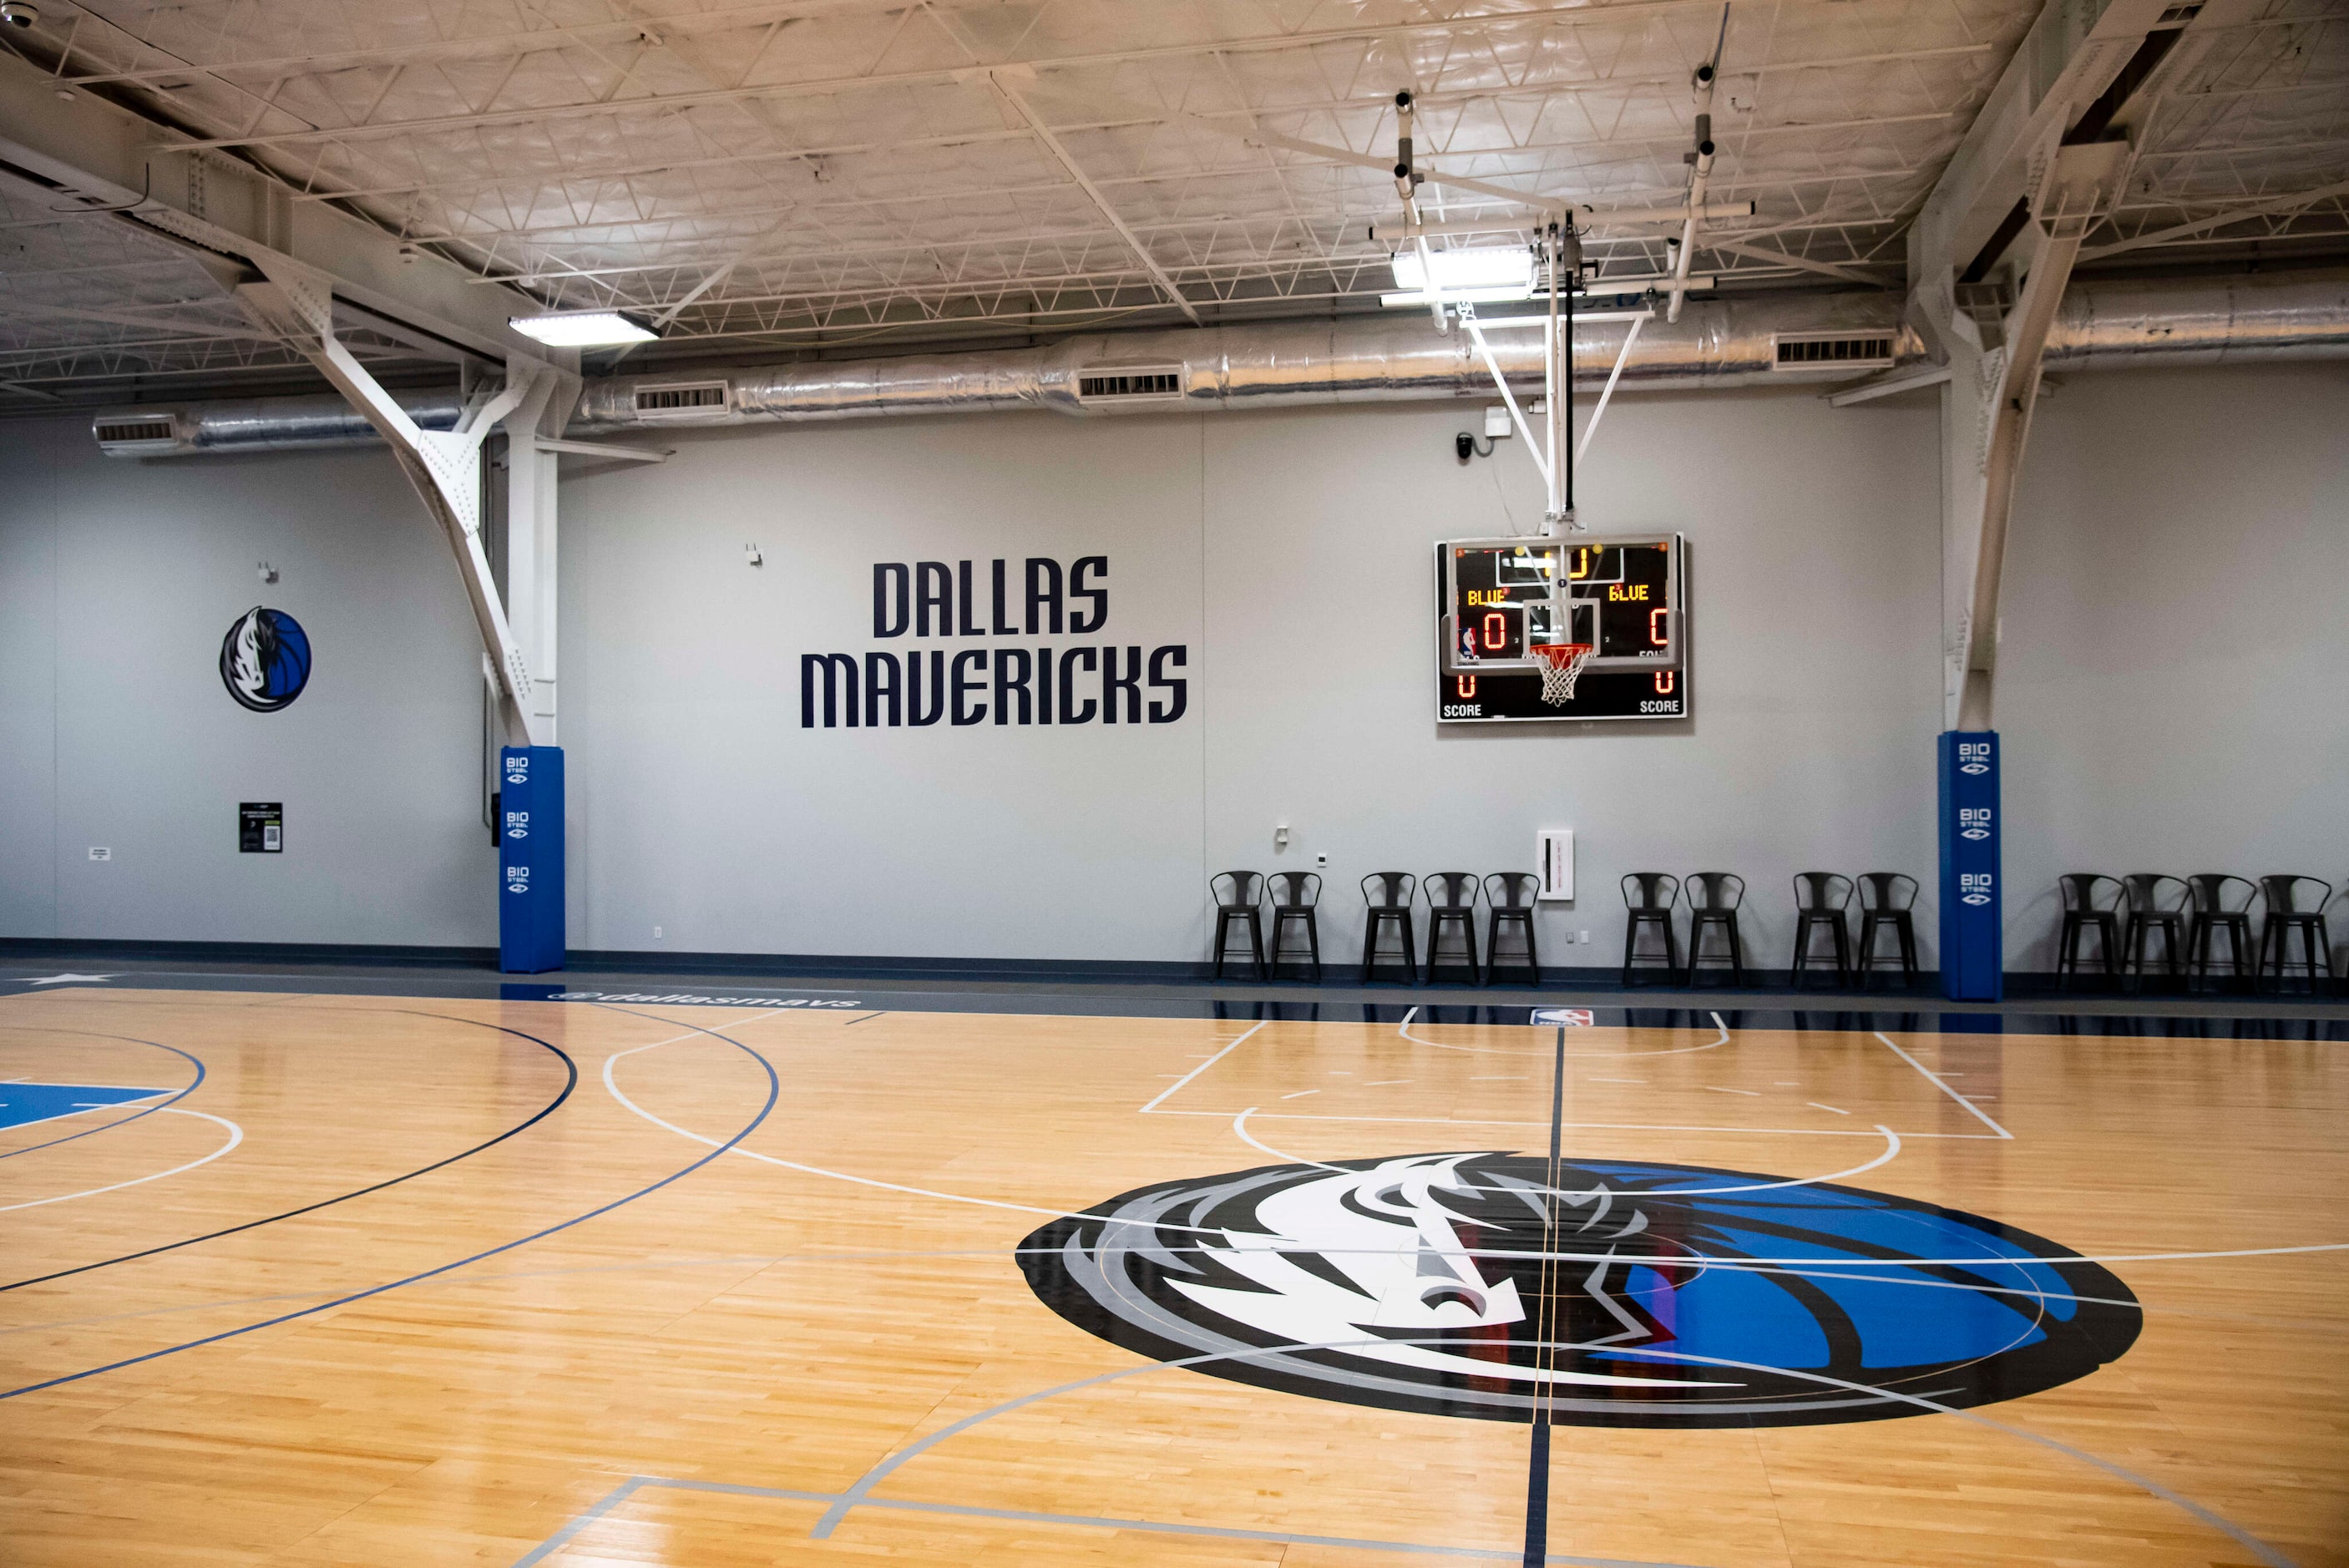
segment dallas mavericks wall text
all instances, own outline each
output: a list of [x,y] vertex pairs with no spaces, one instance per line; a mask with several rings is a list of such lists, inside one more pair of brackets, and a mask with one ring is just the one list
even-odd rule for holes
[[[998,725],[1172,724],[1184,717],[1187,701],[1187,645],[1090,645],[919,648],[801,655],[802,727]],[[873,569],[874,639],[1092,635],[1103,630],[1109,618],[1108,557],[1079,557],[1066,568],[1049,558],[989,561],[983,603],[974,562],[875,562]]]

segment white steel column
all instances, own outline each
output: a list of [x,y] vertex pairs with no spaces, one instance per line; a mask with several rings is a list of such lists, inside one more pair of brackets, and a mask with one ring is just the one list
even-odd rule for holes
[[2136,101],[2160,77],[2165,0],[2053,0],[2032,27],[1909,232],[1909,319],[1943,360],[1942,432],[1944,727],[1969,732],[1990,728],[2007,528],[2048,335],[2085,236],[2116,194],[2130,161],[2129,128]]
[[[1944,392],[1944,408],[1971,415],[1974,439],[1956,445],[1956,452],[1979,458],[1973,475],[1961,476],[1975,522],[1970,592],[1954,638],[1955,730],[1989,730],[2006,538],[2019,470],[2039,389],[2045,343],[2085,235],[2110,202],[2129,149],[2125,142],[2105,142],[2057,148],[2033,202],[2034,215],[2046,232],[1995,348],[1977,356],[1962,387],[1954,377]],[[1945,464],[1953,448],[1945,438]]]
[[[492,427],[522,406],[542,379],[552,381],[553,368],[514,356],[509,360],[509,385],[494,397],[475,399],[455,432],[424,430],[333,335],[331,281],[313,269],[278,258],[254,258],[269,281],[239,285],[236,295],[248,315],[301,349],[384,438],[453,550],[484,646],[497,665],[507,735],[517,744],[551,745],[551,716],[542,717],[533,700],[532,665],[507,619],[482,543],[481,447]],[[527,366],[529,379],[517,381],[513,372]]]
[[505,600],[512,635],[527,661],[532,676],[527,704],[536,744],[557,745],[558,639],[557,631],[558,452],[543,443],[559,437],[580,392],[578,378],[514,356],[508,361],[508,385],[528,387],[527,394],[507,416]]

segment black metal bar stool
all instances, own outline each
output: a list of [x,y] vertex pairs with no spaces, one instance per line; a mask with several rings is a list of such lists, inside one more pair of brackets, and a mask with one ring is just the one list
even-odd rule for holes
[[1641,872],[1624,874],[1619,884],[1627,910],[1627,924],[1621,984],[1630,986],[1633,970],[1639,959],[1639,938],[1643,928],[1660,931],[1664,942],[1667,983],[1677,983],[1681,967],[1672,913],[1679,893],[1680,879],[1669,873]]
[[[2246,977],[2256,978],[2257,959],[2248,965],[2245,958],[2253,952],[2250,906],[2258,894],[2257,886],[2247,879],[2222,873],[2196,873],[2186,878],[2193,907],[2187,938],[2189,981],[2208,982],[2212,963],[2225,962],[2239,983]],[[2222,934],[2227,937],[2228,957],[2222,961],[2215,956],[2216,937]]]
[[1218,903],[1215,940],[1215,976],[1221,979],[1227,954],[1228,934],[1235,924],[1245,922],[1257,979],[1268,978],[1259,909],[1263,894],[1262,874],[1246,870],[1219,873],[1211,879],[1211,890]]
[[1725,934],[1733,985],[1744,987],[1741,938],[1737,915],[1745,887],[1743,878],[1730,872],[1697,872],[1689,874],[1682,882],[1683,895],[1692,914],[1688,952],[1688,984],[1693,987],[1697,970],[1705,960],[1702,937],[1709,927]]
[[2099,934],[2100,956],[2106,976],[2116,975],[2120,947],[2116,905],[2124,889],[2114,878],[2093,873],[2064,873],[2058,878],[2064,913],[2059,942],[2058,969],[2059,987],[2067,987],[2069,975],[2078,972],[2080,938],[2091,929]]
[[1833,872],[1808,872],[1796,873],[1793,881],[1797,913],[1795,953],[1790,967],[1791,984],[1799,990],[1812,954],[1814,934],[1824,928],[1831,936],[1836,983],[1839,987],[1849,984],[1851,958],[1847,909],[1855,889],[1851,880]]
[[1460,872],[1430,873],[1422,879],[1421,889],[1427,902],[1429,917],[1426,973],[1427,983],[1434,984],[1444,934],[1447,929],[1456,931],[1464,945],[1470,984],[1481,983],[1482,975],[1475,919],[1480,882],[1475,873]]
[[1416,879],[1411,872],[1380,872],[1363,877],[1361,885],[1367,906],[1362,964],[1363,983],[1372,982],[1382,929],[1392,924],[1400,938],[1407,983],[1416,983],[1418,973],[1413,912]]
[[1876,941],[1878,931],[1889,929],[1896,935],[1897,955],[1884,955],[1885,960],[1899,964],[1904,982],[1913,982],[1920,973],[1914,929],[1912,906],[1920,884],[1907,874],[1876,872],[1861,873],[1857,880],[1862,913],[1857,953],[1858,980],[1864,990],[1879,960]]
[[2166,974],[2174,977],[2184,974],[2184,935],[2191,895],[2188,885],[2176,877],[2155,873],[2130,873],[2122,878],[2122,975],[2126,978],[2133,965],[2141,985],[2147,970],[2148,938],[2158,931],[2162,937]]
[[1302,923],[1315,985],[1321,981],[1321,961],[1319,954],[1317,908],[1321,882],[1319,875],[1309,872],[1278,872],[1270,876],[1272,928],[1269,966],[1275,978],[1283,955],[1283,935],[1288,923]]
[[1541,984],[1534,921],[1539,882],[1533,874],[1522,872],[1498,872],[1486,877],[1484,883],[1488,913],[1488,926],[1485,957],[1485,982],[1490,985],[1494,971],[1499,966],[1502,933],[1505,923],[1519,928],[1523,934],[1526,965],[1534,985]]
[[[2263,985],[2271,967],[2270,951],[2277,990],[2281,990],[2289,968],[2296,965],[2288,960],[2289,938],[2295,930],[2302,935],[2304,959],[2296,965],[2307,973],[2313,994],[2332,979],[2331,946],[2323,909],[2333,894],[2331,884],[2311,876],[2275,874],[2259,879],[2267,913],[2261,933],[2258,973]],[[2298,890],[2302,883],[2321,890],[2312,904],[2302,904]]]

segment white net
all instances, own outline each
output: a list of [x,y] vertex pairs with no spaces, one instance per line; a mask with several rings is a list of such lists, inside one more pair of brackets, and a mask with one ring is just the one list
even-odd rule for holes
[[1543,703],[1561,707],[1572,700],[1578,674],[1594,650],[1588,644],[1537,645],[1529,651],[1542,663]]

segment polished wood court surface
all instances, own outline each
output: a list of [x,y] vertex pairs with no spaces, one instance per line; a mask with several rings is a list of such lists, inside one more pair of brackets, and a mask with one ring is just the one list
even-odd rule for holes
[[[1551,1135],[1555,1036],[1534,1026],[952,1015],[65,988],[0,998],[0,1561],[11,1564],[633,1564],[926,1563],[1353,1564],[1522,1559],[1530,1429],[1524,1422],[1381,1408],[1171,1367],[1082,1329],[1031,1290],[1015,1249],[1055,1218],[1154,1184],[1273,1166],[1474,1150],[1540,1154]],[[1822,1425],[1557,1426],[1547,1495],[1551,1561],[1643,1565],[2349,1563],[2349,1045],[2276,1040],[1718,1028],[1699,1017],[1684,1029],[1570,1029],[1557,1117],[1567,1155],[1822,1180],[1994,1219],[2102,1263],[2144,1309],[2127,1353],[2060,1386],[1961,1410]]]

